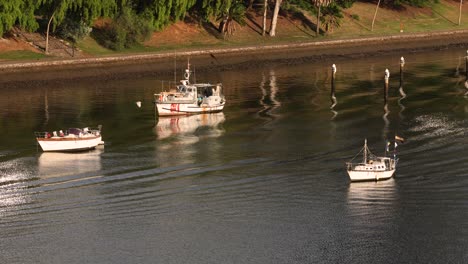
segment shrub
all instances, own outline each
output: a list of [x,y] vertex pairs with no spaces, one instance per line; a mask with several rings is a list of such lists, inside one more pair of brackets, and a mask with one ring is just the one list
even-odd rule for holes
[[56,34],[56,35],[64,39],[71,40],[69,41],[75,42],[89,35],[92,30],[92,28],[88,26],[88,25],[81,20],[75,20],[67,18],[57,27]]
[[144,16],[138,16],[134,11],[127,7],[124,7],[119,14],[110,24],[103,28],[98,30],[99,32],[93,36],[100,44],[107,48],[115,50],[121,50],[126,48],[130,48],[136,44],[145,40],[150,37],[152,30],[150,23]]

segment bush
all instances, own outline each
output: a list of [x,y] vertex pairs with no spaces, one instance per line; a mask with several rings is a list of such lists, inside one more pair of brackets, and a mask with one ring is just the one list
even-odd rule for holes
[[75,20],[67,18],[57,27],[56,34],[56,35],[64,39],[71,40],[69,41],[75,42],[89,35],[92,30],[92,28],[87,25],[87,24],[80,20]]
[[132,10],[126,6],[120,13],[109,25],[104,28],[100,29],[98,33],[93,36],[100,44],[107,48],[114,50],[121,50],[126,48],[130,48],[136,44],[145,40],[151,36],[152,30],[150,23],[145,17],[139,16]]

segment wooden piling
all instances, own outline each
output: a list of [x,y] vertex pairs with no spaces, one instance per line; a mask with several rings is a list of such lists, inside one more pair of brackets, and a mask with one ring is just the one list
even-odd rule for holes
[[389,81],[390,73],[388,69],[385,70],[384,83],[384,103],[387,104],[388,93],[389,85]]
[[400,60],[400,89],[403,85],[403,76],[405,61],[404,57],[401,57]]
[[332,70],[331,87],[331,97],[334,97],[335,95],[335,82],[336,70],[336,66],[334,63],[332,66]]
[[466,81],[468,81],[468,50],[466,51],[465,64],[466,64],[465,67]]

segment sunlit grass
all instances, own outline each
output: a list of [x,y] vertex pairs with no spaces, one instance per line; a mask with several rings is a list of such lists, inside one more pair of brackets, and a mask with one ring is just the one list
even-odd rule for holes
[[94,39],[90,37],[87,37],[77,43],[79,48],[85,53],[95,55],[108,55],[115,54],[116,52],[109,49],[107,49],[98,44]]
[[[353,38],[417,33],[426,32],[446,31],[462,29],[468,29],[468,12],[462,12],[462,24],[458,26],[458,4],[454,2],[441,1],[424,8],[417,8],[408,6],[400,10],[396,10],[383,7],[379,7],[373,30],[371,30],[372,21],[376,7],[375,3],[363,2],[356,2],[351,8],[344,10],[344,17],[341,22],[341,26],[328,33],[319,36],[315,36],[315,29],[306,27],[300,22],[282,18],[283,22],[282,27],[278,26],[276,37],[263,36],[254,30],[237,30],[234,36],[223,38],[217,38],[203,31],[194,39],[190,39],[183,43],[176,43],[168,40],[156,46],[137,45],[131,48],[117,51],[104,48],[89,36],[79,43],[79,47],[86,53],[94,56],[128,54],[155,52],[170,52],[176,50],[203,49],[231,47],[238,47],[256,45],[266,45],[330,40],[335,39],[348,39]],[[308,14],[312,24],[316,23],[312,14]]]
[[2,53],[0,53],[0,59],[5,60],[32,60],[41,59],[47,57],[43,54],[25,50],[19,50],[17,51],[10,51]]

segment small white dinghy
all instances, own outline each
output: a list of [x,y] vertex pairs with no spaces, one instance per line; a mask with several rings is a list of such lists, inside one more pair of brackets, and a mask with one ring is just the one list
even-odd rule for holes
[[64,131],[60,130],[59,132],[53,131],[52,133],[48,132],[35,132],[37,143],[41,146],[42,150],[46,152],[51,151],[61,152],[62,151],[79,151],[92,149],[99,145],[105,144],[102,140],[101,131],[101,125],[97,129],[93,129],[85,128],[82,129],[78,128],[70,128]]
[[[395,154],[393,158],[385,156],[380,157],[375,155],[371,153],[367,146],[367,140],[364,141],[364,146],[361,150],[351,161],[346,163],[347,171],[351,181],[369,181],[373,180],[376,181],[388,179],[392,177],[396,170],[396,166],[398,161]],[[363,154],[363,159],[360,163],[356,163],[351,162],[362,152]]]

